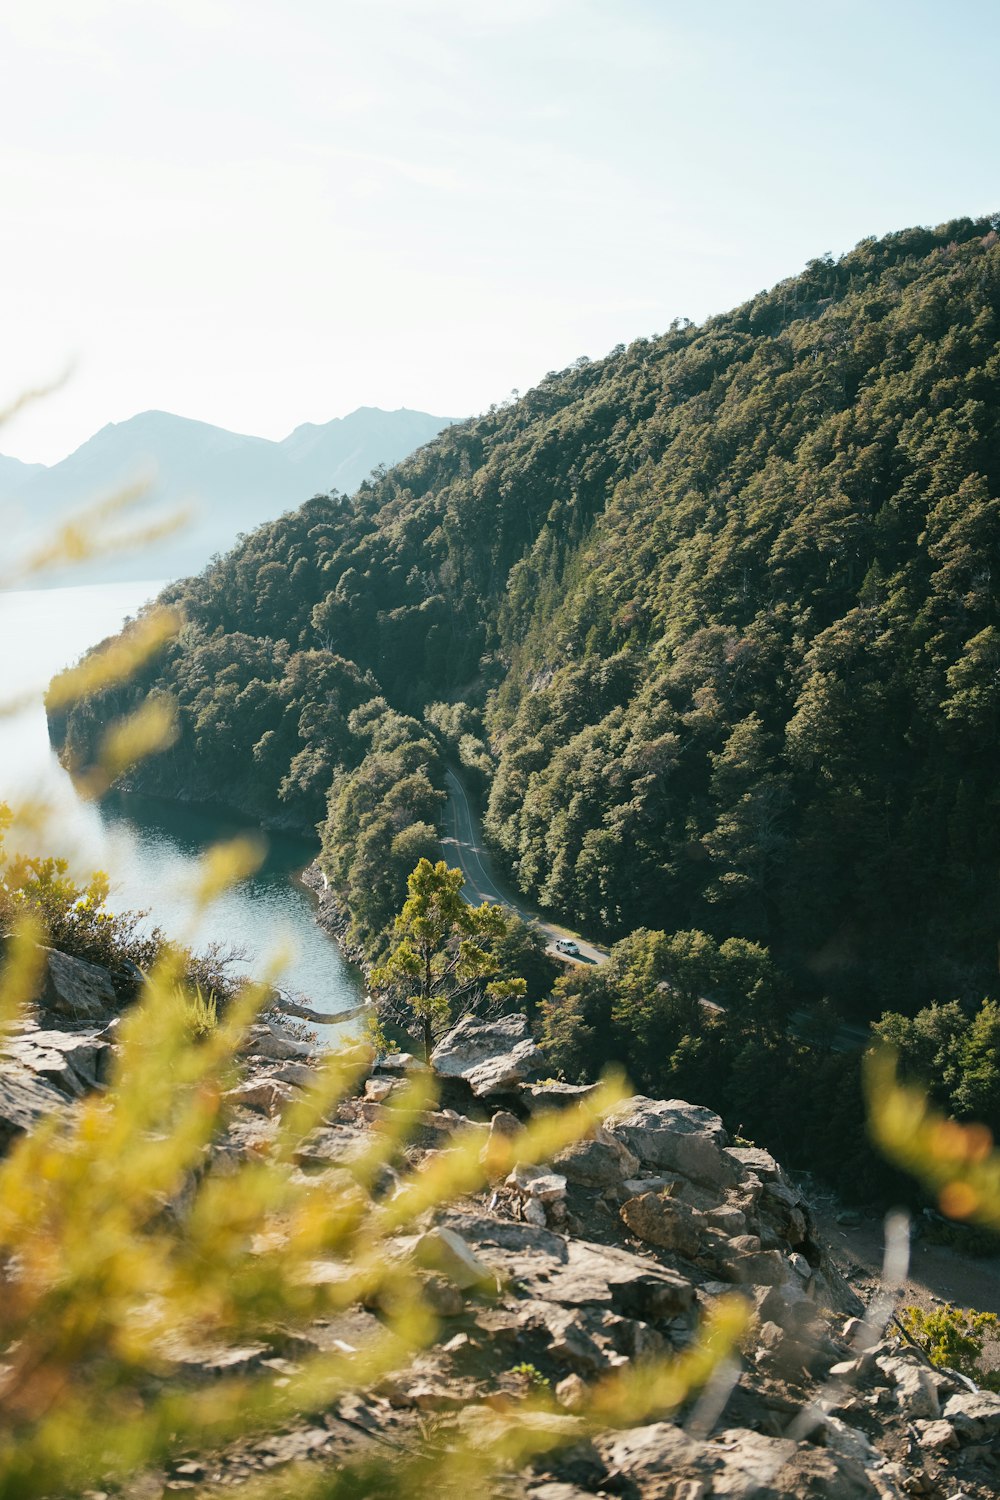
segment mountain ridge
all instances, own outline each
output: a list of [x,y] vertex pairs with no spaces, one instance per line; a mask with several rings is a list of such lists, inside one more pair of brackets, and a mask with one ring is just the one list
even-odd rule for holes
[[[200,569],[215,554],[234,544],[236,537],[316,493],[351,492],[372,469],[397,462],[446,427],[452,420],[404,408],[391,412],[364,406],[324,424],[302,423],[280,441],[237,432],[154,408],[106,425],[54,466],[28,465],[0,456],[0,497],[20,518],[26,541],[66,514],[100,501],[124,486],[144,482],[149,489],[136,516],[162,514],[193,506],[196,513],[186,531],[158,544],[158,562],[165,578]],[[140,558],[119,558],[74,571],[71,581],[114,581],[145,576],[149,565]]]

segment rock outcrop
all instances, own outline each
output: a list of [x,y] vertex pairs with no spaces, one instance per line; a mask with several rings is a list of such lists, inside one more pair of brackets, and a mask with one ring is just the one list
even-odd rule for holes
[[518,1012],[492,1021],[481,1021],[472,1016],[465,1016],[434,1049],[431,1059],[435,1072],[442,1078],[460,1078],[467,1083],[476,1097],[483,1098],[516,1092],[521,1083],[545,1071],[545,1058],[532,1039],[526,1017]]
[[[497,1480],[496,1494],[554,1500],[617,1494],[640,1500],[706,1500],[710,1497],[881,1497],[963,1494],[977,1500],[997,1492],[1000,1397],[976,1390],[864,1321],[864,1308],[816,1239],[808,1201],[767,1151],[731,1145],[719,1117],[693,1104],[636,1097],[545,1166],[518,1161],[481,1191],[431,1215],[390,1247],[413,1266],[441,1326],[435,1345],[414,1357],[401,1348],[399,1368],[371,1389],[354,1392],[326,1412],[212,1456],[213,1478],[235,1488],[254,1471],[304,1459],[336,1466],[368,1433],[406,1449],[471,1433],[485,1440],[514,1415],[542,1431],[549,1446],[533,1463]],[[492,1143],[516,1137],[521,1119],[571,1105],[582,1091],[533,1081],[543,1069],[523,1017],[461,1022],[432,1056],[452,1106],[421,1113],[403,1159],[373,1175],[358,1166],[405,1075],[425,1067],[409,1056],[388,1057],[298,1148],[292,1169],[391,1202],[404,1167],[419,1169],[471,1131],[488,1161]],[[53,1026],[48,1000],[7,1035],[0,1064],[0,1151],[52,1110],[66,1110],[107,1079],[115,1035],[83,1024],[82,976],[49,959],[49,974],[75,1006],[73,1028]],[[609,1373],[688,1349],[700,1319],[719,1297],[743,1297],[754,1315],[738,1366],[721,1371],[709,1394],[633,1427],[602,1430],[582,1424],[590,1390]],[[252,1027],[246,1043],[246,1077],[228,1093],[229,1127],[215,1149],[223,1156],[265,1151],[285,1109],[313,1079],[316,1060],[307,1043],[276,1021]],[[336,1320],[296,1334],[303,1348],[361,1347],[379,1332],[378,1310],[358,1305]],[[287,1361],[285,1344],[191,1354],[191,1379]],[[190,1455],[164,1479],[173,1488],[197,1489],[209,1469]],[[554,1394],[551,1411],[524,1410],[526,1370]],[[333,1260],[315,1264],[316,1282],[337,1282],[343,1267]],[[101,981],[86,977],[86,994],[105,997]]]
[[117,1011],[118,1001],[112,977],[105,968],[46,947],[43,983],[37,998],[38,1009],[43,1014],[72,1024],[105,1026]]

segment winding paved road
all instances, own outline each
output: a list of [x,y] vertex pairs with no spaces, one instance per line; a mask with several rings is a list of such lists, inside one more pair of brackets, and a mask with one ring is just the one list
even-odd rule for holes
[[[465,880],[463,895],[471,905],[485,901],[500,904],[513,911],[526,922],[534,922],[548,936],[547,951],[554,957],[566,963],[579,962],[598,964],[607,962],[608,952],[587,941],[579,935],[542,917],[516,900],[499,884],[484,846],[482,831],[464,786],[455,772],[449,768],[446,772],[448,798],[443,812],[444,834],[441,841],[446,862],[462,870]],[[557,942],[567,940],[575,942],[579,953],[570,956],[556,947]]]
[[[499,883],[484,845],[482,831],[464,786],[457,774],[450,767],[446,772],[448,795],[443,814],[444,833],[441,841],[444,855],[448,863],[461,869],[465,877],[463,894],[470,905],[487,901],[503,905],[528,922],[535,922],[548,938],[547,952],[564,963],[580,962],[598,964],[607,962],[608,953],[570,930],[543,918],[514,898]],[[829,1040],[833,1051],[843,1052],[856,1050],[872,1043],[868,1027],[849,1023],[839,1023]],[[788,1023],[790,1031],[801,1040],[809,1040],[816,1021],[806,1009],[792,1013]],[[556,947],[558,941],[568,939],[576,943],[579,953],[570,956]],[[724,1011],[725,1007],[704,999],[702,1004],[711,1010]]]

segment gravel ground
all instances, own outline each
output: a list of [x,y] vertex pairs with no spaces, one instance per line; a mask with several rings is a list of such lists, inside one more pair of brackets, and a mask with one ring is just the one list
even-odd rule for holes
[[[927,1309],[949,1302],[961,1307],[1000,1313],[1000,1257],[972,1258],[946,1246],[925,1243],[918,1238],[911,1244],[910,1273],[900,1298],[900,1305],[917,1305]],[[813,1200],[812,1207],[820,1239],[829,1246],[837,1265],[867,1303],[881,1281],[883,1246],[883,1223],[877,1216],[864,1216],[857,1226],[839,1224],[836,1217],[843,1210],[834,1200]],[[984,1362],[987,1368],[1000,1369],[1000,1342],[993,1340],[984,1347]]]

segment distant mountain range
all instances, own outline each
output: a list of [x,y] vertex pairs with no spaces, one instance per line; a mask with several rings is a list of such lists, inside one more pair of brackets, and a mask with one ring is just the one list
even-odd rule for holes
[[348,415],[323,424],[303,423],[281,442],[239,434],[206,423],[158,411],[147,411],[123,422],[108,424],[64,460],[50,467],[0,455],[0,508],[6,531],[5,553],[18,555],[42,535],[51,534],[54,520],[113,495],[138,480],[149,484],[141,506],[118,525],[133,527],[183,507],[191,511],[190,523],[149,550],[94,560],[90,564],[37,579],[42,583],[174,578],[199,571],[215,553],[227,550],[241,534],[322,492],[352,493],[376,466],[400,461],[451,424],[451,420],[404,408],[390,412],[363,406]]

